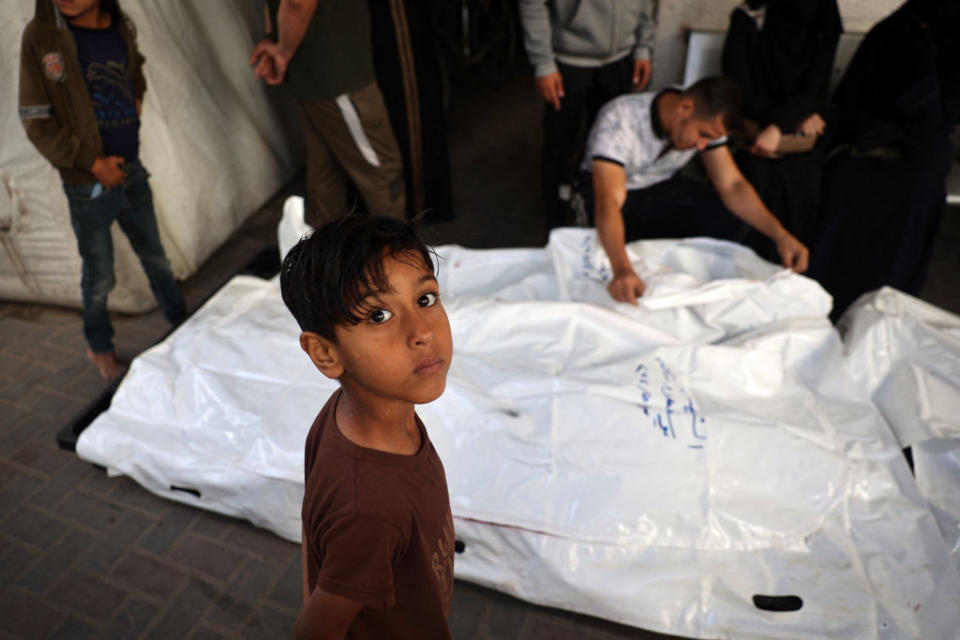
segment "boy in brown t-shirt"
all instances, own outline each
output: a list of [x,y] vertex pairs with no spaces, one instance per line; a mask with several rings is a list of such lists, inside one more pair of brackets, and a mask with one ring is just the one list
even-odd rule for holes
[[431,254],[408,223],[380,216],[351,216],[327,224],[301,241],[286,255],[281,272],[282,298],[301,327],[300,345],[323,375],[339,381],[341,388],[332,395],[314,422],[306,442],[303,526],[304,608],[296,622],[296,638],[449,639],[447,618],[453,586],[453,524],[443,467],[415,411],[415,405],[433,401],[442,394],[452,354],[451,332],[439,295]]

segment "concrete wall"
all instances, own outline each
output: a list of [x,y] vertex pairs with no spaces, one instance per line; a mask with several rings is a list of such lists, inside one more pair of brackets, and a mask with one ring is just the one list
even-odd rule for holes
[[[725,31],[728,25],[730,12],[743,0],[659,0],[657,18],[658,23],[656,45],[654,56],[653,85],[657,87],[682,82],[688,33],[692,30],[704,30]],[[845,31],[863,33],[902,4],[904,0],[838,0]]]

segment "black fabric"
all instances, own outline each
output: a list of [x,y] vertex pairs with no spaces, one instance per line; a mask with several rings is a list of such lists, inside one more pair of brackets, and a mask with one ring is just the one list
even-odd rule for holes
[[[454,217],[445,115],[443,105],[443,83],[439,66],[438,43],[432,18],[437,0],[422,2],[406,0],[404,4],[412,48],[418,95],[422,151],[422,187],[427,220],[448,220]],[[417,215],[411,171],[410,132],[408,124],[406,99],[395,28],[388,0],[370,0],[374,68],[398,145],[402,153],[407,192],[406,199],[409,216]]]
[[762,31],[748,14],[738,8],[733,11],[723,50],[722,61],[724,74],[733,78],[740,87],[744,114],[762,126],[774,123],[785,133],[792,133],[806,116],[822,110],[828,88],[832,64],[842,27],[836,0],[770,0],[765,7],[765,16]]
[[937,48],[937,73],[944,116],[945,120],[952,125],[960,122],[960,3],[955,0],[914,0],[907,4],[914,9],[930,30],[931,38]]
[[[643,239],[680,238],[703,236],[742,243],[747,234],[748,226],[727,210],[711,186],[705,182],[678,174],[669,179],[642,189],[629,190],[622,211],[624,221],[626,242]],[[591,225],[594,224],[594,196],[590,173],[583,173],[581,191]]]
[[[723,71],[740,85],[745,115],[763,127],[775,123],[784,134],[793,133],[807,116],[815,112],[826,118],[826,95],[841,26],[836,0],[773,0],[765,3],[765,16],[762,31],[752,18],[739,8],[733,11],[723,50]],[[769,209],[794,236],[809,247],[814,241],[817,227],[824,144],[820,143],[811,152],[770,159],[759,157],[742,148],[734,152],[737,165]],[[774,242],[753,229],[745,242],[769,261],[780,262]]]
[[913,295],[920,294],[932,254],[934,241],[945,206],[945,178],[950,165],[950,144],[945,139],[933,155],[921,162],[903,158],[853,157],[849,151],[839,154],[826,166],[823,185],[823,225],[818,240],[811,250],[811,266],[807,275],[817,280],[834,298],[831,317],[836,320],[860,295],[887,285]]
[[633,62],[629,55],[622,59],[597,68],[578,67],[558,62],[557,66],[563,80],[564,94],[559,112],[550,104],[545,104],[543,123],[544,131],[541,166],[541,184],[548,229],[567,224],[566,214],[558,193],[560,184],[573,184],[579,173],[579,165],[588,132],[600,108],[607,102],[630,91],[632,86]]
[[105,156],[119,156],[130,162],[138,160],[140,119],[138,115],[133,83],[129,73],[127,46],[116,25],[117,16],[112,16],[111,25],[105,29],[95,29],[73,26],[69,27],[76,41],[78,62],[82,71],[93,108]]
[[601,155],[595,155],[590,159],[595,160],[599,160],[613,164],[623,167],[625,165],[622,161],[614,159]]
[[959,3],[950,0],[955,9],[938,11],[928,6],[940,7],[937,2],[909,2],[871,29],[856,52],[834,98],[838,125],[838,142],[851,144],[861,151],[889,148],[916,158],[926,156],[960,116],[960,53],[957,42],[960,29]]
[[945,180],[951,163],[950,129],[957,120],[958,64],[956,37],[960,2],[910,1],[869,31],[855,55],[835,96],[840,151],[825,168],[822,208],[822,225],[812,252],[810,273],[834,296],[834,319],[860,295],[886,284],[916,295],[923,285],[946,196]]

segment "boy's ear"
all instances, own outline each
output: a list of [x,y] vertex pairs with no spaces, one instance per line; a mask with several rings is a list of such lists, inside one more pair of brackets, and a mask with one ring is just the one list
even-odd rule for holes
[[677,102],[677,113],[681,119],[689,118],[694,113],[695,107],[694,99],[688,96],[684,96]]
[[314,332],[305,331],[300,334],[300,345],[320,371],[329,378],[336,379],[342,375],[343,367],[339,360],[336,345],[328,339]]

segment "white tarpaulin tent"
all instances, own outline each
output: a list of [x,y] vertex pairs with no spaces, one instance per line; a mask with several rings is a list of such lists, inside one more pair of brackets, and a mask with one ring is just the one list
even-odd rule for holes
[[[126,0],[121,5],[137,26],[139,47],[148,60],[144,69],[149,89],[144,100],[141,134],[141,157],[150,173],[161,236],[177,277],[187,277],[258,207],[291,178],[296,164],[280,120],[263,87],[253,77],[247,62],[253,43],[250,24],[252,4],[245,0],[164,1]],[[17,113],[21,32],[34,13],[35,0],[8,0],[0,17],[0,91],[5,101],[0,117],[0,299],[46,302],[79,306],[80,260],[58,174],[27,139]],[[110,309],[142,312],[155,305],[144,274],[124,235],[115,228],[117,286],[109,300]]]
[[[628,247],[634,264],[650,286],[639,307],[614,304],[604,293],[609,266],[593,232],[560,229],[546,249],[475,251],[443,246],[439,278],[454,336],[455,354],[444,396],[419,411],[445,464],[458,539],[466,544],[455,565],[456,575],[530,600],[670,633],[705,638],[954,637],[960,613],[960,578],[934,520],[882,415],[845,371],[840,338],[826,319],[830,299],[815,282],[777,268],[737,245],[704,239],[634,243]],[[133,478],[157,494],[250,520],[291,540],[299,540],[304,437],[311,421],[334,388],[298,349],[298,328],[280,300],[277,282],[238,276],[167,340],[135,360],[108,410],[81,434],[76,450],[81,457]]]

